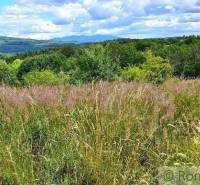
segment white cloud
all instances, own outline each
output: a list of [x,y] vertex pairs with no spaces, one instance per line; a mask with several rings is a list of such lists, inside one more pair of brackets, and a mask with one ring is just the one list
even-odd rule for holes
[[78,22],[80,22],[79,23],[83,21],[83,22],[90,19],[90,15],[87,10],[83,7],[83,5],[76,3],[68,3],[70,4],[65,4],[62,6],[53,6],[49,8],[47,12],[50,14],[48,15],[54,15],[56,19],[64,20],[69,23],[74,22],[72,23]]
[[167,17],[158,18],[154,17],[156,18],[145,21],[145,26],[152,28],[167,27],[171,27],[177,25],[178,21],[178,18],[176,17],[171,17],[165,18]]
[[76,34],[110,34],[127,36],[134,35],[132,36],[142,35],[157,36],[160,34],[169,34],[173,33],[184,32],[184,24],[186,27],[185,31],[192,34],[192,29],[188,29],[191,27],[195,29],[195,33],[200,31],[199,23],[200,21],[200,13],[199,11],[200,5],[200,0],[117,0],[17,0],[15,4],[10,5],[4,8],[4,11],[0,15],[0,34],[12,36],[29,37],[33,38],[46,39],[60,36]]

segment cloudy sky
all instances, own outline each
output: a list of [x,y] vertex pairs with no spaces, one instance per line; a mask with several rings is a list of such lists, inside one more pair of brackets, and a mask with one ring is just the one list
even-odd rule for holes
[[159,37],[180,35],[199,34],[200,32],[200,0],[0,0],[0,35],[29,38],[44,39],[73,35],[83,35],[106,34],[123,37],[137,38],[152,37]]

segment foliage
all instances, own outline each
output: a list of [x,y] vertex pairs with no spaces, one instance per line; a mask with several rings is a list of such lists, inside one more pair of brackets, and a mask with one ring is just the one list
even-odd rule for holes
[[122,78],[125,80],[131,81],[134,80],[144,80],[145,76],[145,72],[144,69],[142,69],[138,67],[131,67],[133,68],[129,68],[127,69],[122,71]]
[[186,44],[179,46],[171,46],[169,49],[169,57],[168,55],[169,60],[174,67],[174,73],[176,76],[180,76],[189,78],[200,77],[200,59],[199,50],[200,52],[199,44],[193,44],[192,46],[184,45]]
[[18,84],[18,81],[16,76],[15,71],[11,70],[13,69],[5,62],[6,61],[0,60],[0,84],[10,85],[12,86]]
[[53,72],[49,70],[44,70],[46,71],[32,71],[24,75],[24,80],[26,84],[35,85],[53,85],[64,84],[68,82],[69,78],[69,77],[62,72],[58,73],[57,75],[53,73]]
[[83,54],[81,55],[77,61],[77,69],[74,75],[74,79],[79,80],[83,82],[88,82],[102,80],[113,80],[115,77],[118,71],[119,67],[114,63],[112,59],[108,54],[107,50],[101,45],[96,45],[92,46],[83,50]]
[[14,60],[11,64],[9,64],[10,69],[14,72],[12,73],[16,73],[14,74],[17,75],[18,71],[21,66],[23,62],[22,60],[18,59]]
[[56,73],[58,73],[61,71],[65,71],[68,69],[66,65],[66,57],[63,55],[59,53],[53,53],[55,54],[45,55],[40,55],[33,57],[25,59],[23,63],[22,64],[19,69],[18,76],[20,78],[27,73],[31,72],[32,71],[38,70],[39,71],[47,70],[51,70]]
[[130,81],[131,80],[140,80],[159,84],[172,77],[179,78],[200,78],[200,37],[191,36],[189,37],[181,37],[158,39],[122,39],[93,44],[75,45],[70,45],[38,51],[30,53],[25,53],[10,57],[8,56],[0,56],[9,65],[3,68],[5,68],[5,74],[2,74],[1,80],[4,84],[11,85],[25,85],[24,78],[28,72],[36,71],[38,72],[47,70],[57,75],[62,71],[66,75],[68,76],[68,82],[74,84],[80,84],[89,82],[106,81],[110,81],[122,79]]
[[119,68],[133,67],[131,66],[139,65],[145,62],[145,58],[142,53],[143,52],[137,51],[137,50],[134,43],[121,44],[116,41],[112,41],[114,42],[107,43],[105,47],[108,50],[109,54],[114,61],[121,67]]
[[172,68],[168,61],[164,60],[163,58],[154,56],[151,51],[148,51],[145,53],[147,62],[143,65],[143,69],[145,72],[145,79],[150,82],[156,83],[157,84],[162,83],[166,80],[172,77]]
[[59,52],[66,56],[67,58],[72,57],[77,57],[81,54],[81,50],[80,47],[70,46],[64,46],[63,48],[62,46],[59,50]]
[[144,55],[146,58],[146,62],[142,65],[139,67],[128,68],[128,69],[122,71],[122,78],[126,80],[143,80],[157,84],[163,83],[166,80],[172,77],[172,68],[170,64],[166,61],[163,58],[154,56],[151,51],[148,51],[144,53]]

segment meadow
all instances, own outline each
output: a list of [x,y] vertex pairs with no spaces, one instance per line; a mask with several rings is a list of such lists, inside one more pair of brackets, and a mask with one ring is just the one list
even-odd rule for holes
[[102,82],[74,85],[40,86],[14,87],[0,86],[0,185],[6,185],[109,185],[158,184],[158,166],[200,166],[200,158],[198,158],[200,150],[200,80],[180,80],[170,79],[159,85],[143,82],[134,81],[130,82]]

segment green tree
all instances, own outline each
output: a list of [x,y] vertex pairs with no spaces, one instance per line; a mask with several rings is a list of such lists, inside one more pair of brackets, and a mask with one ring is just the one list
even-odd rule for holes
[[73,75],[73,80],[76,81],[80,82],[80,81],[84,82],[88,82],[102,80],[111,80],[115,79],[115,77],[119,70],[119,67],[113,61],[106,49],[106,48],[99,44],[97,44],[84,49],[82,54],[77,61],[77,67],[75,72]]
[[151,51],[148,51],[144,53],[145,58],[146,56],[146,61],[144,64],[139,67],[128,68],[128,69],[122,71],[122,78],[126,80],[143,80],[157,84],[163,83],[166,80],[172,77],[172,69],[171,65],[167,61],[160,57],[155,56]]
[[9,65],[10,68],[13,72],[14,73],[17,75],[19,69],[23,62],[22,60],[18,59],[15,60],[11,63]]
[[145,62],[145,58],[142,53],[143,52],[137,51],[137,50],[134,43],[129,43],[121,44],[115,41],[115,42],[108,43],[106,46],[107,49],[108,47],[109,54],[111,57],[115,62],[117,64],[122,68],[133,67],[133,66],[137,66]]
[[64,71],[68,70],[67,61],[66,57],[62,54],[58,53],[54,53],[54,54],[45,55],[40,55],[33,57],[25,59],[23,63],[21,65],[19,69],[18,76],[20,78],[27,73],[31,72],[32,71],[38,71],[51,70],[56,73],[59,73],[60,71]]
[[15,73],[14,73],[6,62],[2,60],[0,60],[0,84],[13,85],[17,85],[18,83],[18,81]]
[[60,52],[68,58],[71,57],[76,57],[80,55],[81,54],[81,50],[80,47],[76,46],[65,46],[61,48],[60,51]]

